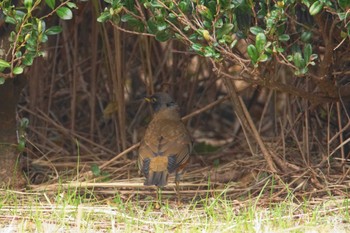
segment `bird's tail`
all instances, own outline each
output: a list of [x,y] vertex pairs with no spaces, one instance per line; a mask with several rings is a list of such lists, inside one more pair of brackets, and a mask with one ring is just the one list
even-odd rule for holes
[[158,187],[163,187],[167,185],[168,172],[166,171],[161,171],[157,172],[150,172],[148,175],[148,176],[145,181],[144,185],[151,186],[149,185],[154,185]]

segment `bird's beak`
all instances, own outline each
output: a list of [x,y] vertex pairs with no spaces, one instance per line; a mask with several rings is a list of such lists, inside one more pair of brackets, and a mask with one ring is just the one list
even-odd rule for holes
[[151,98],[149,97],[145,97],[144,100],[148,102],[151,102]]

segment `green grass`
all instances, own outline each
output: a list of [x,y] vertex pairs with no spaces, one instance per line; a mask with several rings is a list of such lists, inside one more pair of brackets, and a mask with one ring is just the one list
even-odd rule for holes
[[223,192],[212,195],[205,195],[203,199],[197,198],[189,203],[178,204],[163,197],[163,204],[160,209],[156,209],[152,198],[142,198],[136,195],[132,200],[118,194],[112,197],[95,197],[90,190],[68,189],[49,194],[44,192],[36,193],[22,193],[5,190],[1,190],[0,201],[0,232],[79,232],[129,232],[350,232],[349,215],[349,199],[329,196],[317,199],[304,200],[300,201],[292,195],[287,195],[286,199],[274,200],[260,193],[257,197],[243,198],[239,200],[232,200]]

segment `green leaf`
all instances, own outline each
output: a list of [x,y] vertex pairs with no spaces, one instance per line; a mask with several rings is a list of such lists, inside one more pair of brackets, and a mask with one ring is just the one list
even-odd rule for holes
[[301,40],[304,42],[308,42],[311,38],[312,37],[312,33],[310,31],[307,31],[303,32],[301,36]]
[[19,67],[15,67],[13,70],[13,74],[17,75],[22,74],[24,70],[22,66],[21,68],[19,65]]
[[5,78],[1,77],[0,78],[0,85],[4,84],[5,82]]
[[26,49],[33,52],[36,52],[37,48],[37,39],[33,36],[32,36],[27,40]]
[[22,52],[21,51],[17,51],[15,55],[16,58],[18,58],[22,57]]
[[258,62],[264,62],[268,60],[268,55],[266,54],[261,54],[258,60],[260,61]]
[[102,13],[101,14],[97,19],[98,22],[103,23],[110,19],[111,19],[111,15],[109,11],[106,11]]
[[235,47],[238,41],[236,38],[235,41],[234,39],[230,45],[230,49],[231,48]]
[[208,5],[208,7],[212,14],[215,14],[216,13],[217,1],[215,0],[210,0],[207,5]]
[[31,53],[27,53],[26,55],[25,53],[24,59],[22,61],[23,65],[27,66],[31,66],[33,63],[35,55]]
[[24,5],[27,9],[31,9],[32,7],[33,1],[31,0],[24,0]]
[[161,12],[157,12],[159,13],[155,15],[156,22],[160,22],[164,21],[165,17],[163,13]]
[[41,20],[37,20],[37,29],[38,33],[40,33],[46,30],[46,25],[45,21]]
[[233,39],[233,38],[231,34],[227,35],[223,35],[222,39],[218,40],[222,42],[221,43],[229,44],[232,43]]
[[156,24],[158,32],[159,31],[161,31],[166,30],[168,25],[166,25],[168,24],[164,21],[160,22],[157,22]]
[[219,19],[216,21],[214,26],[216,27],[214,28],[221,28],[223,25],[223,21],[221,17],[220,19]]
[[192,46],[191,46],[194,51],[202,51],[203,47],[202,45],[197,43],[193,43]]
[[189,5],[188,2],[184,1],[181,1],[178,5],[178,6],[182,12],[186,13],[186,11],[187,13],[189,9]]
[[211,29],[212,25],[212,21],[205,20],[204,19],[203,24],[206,29]]
[[17,146],[17,150],[21,152],[23,152],[25,147],[25,141],[23,138],[21,141],[20,139]]
[[152,7],[150,2],[146,2],[143,4],[146,9],[148,9]]
[[254,63],[256,63],[258,59],[259,55],[259,54],[255,46],[251,44],[247,47],[247,52],[249,56],[253,62]]
[[256,48],[258,52],[259,53],[263,52],[266,44],[266,37],[264,33],[258,33],[256,36],[256,43],[255,41]]
[[28,14],[24,12],[19,10],[17,10],[16,9],[15,14],[16,21],[21,21],[22,22],[24,17]]
[[59,26],[54,26],[49,28],[45,31],[46,36],[47,35],[54,35],[58,34],[62,32],[62,28]]
[[310,0],[302,0],[301,2],[309,8],[310,6]]
[[306,74],[308,71],[308,67],[304,67],[300,69],[300,73],[302,74]]
[[64,20],[68,20],[72,19],[73,15],[72,11],[67,7],[63,7],[65,6],[58,8],[56,14],[57,12],[57,14],[60,18]]
[[323,8],[323,2],[317,0],[317,1],[314,2],[309,9],[310,15],[315,15],[319,13]]
[[20,121],[20,126],[23,130],[24,129],[28,128],[29,123],[29,119],[25,117],[23,117]]
[[213,20],[213,15],[210,10],[209,8],[204,5],[200,5],[200,4],[196,6],[196,8],[200,15],[204,16],[206,19]]
[[262,28],[255,26],[250,28],[250,32],[255,35],[257,35],[259,33],[263,33],[264,31]]
[[119,24],[120,22],[120,16],[118,13],[117,15],[114,15],[111,17],[111,21],[115,24]]
[[16,25],[17,23],[16,19],[10,16],[6,16],[5,21],[7,23]]
[[91,166],[91,170],[94,176],[100,176],[101,175],[101,171],[98,165],[96,164],[92,164]]
[[155,8],[161,8],[164,6],[157,1],[158,0],[154,0],[152,1],[151,2],[151,6]]
[[71,2],[68,2],[66,3],[69,8],[74,9],[72,8],[77,9],[78,9],[77,5],[75,3]]
[[311,54],[310,59],[312,61],[317,59],[318,57],[318,55],[316,54]]
[[121,21],[123,22],[127,22],[136,18],[130,14],[125,14],[121,17]]
[[4,60],[0,59],[0,68],[9,68],[11,66],[10,63]]
[[350,15],[349,12],[339,12],[341,13],[337,13],[340,20],[342,21],[347,19],[347,17],[348,19]]
[[279,41],[287,41],[291,38],[290,37],[288,34],[284,34],[279,36]]
[[46,34],[42,34],[41,39],[41,43],[46,43],[48,40],[48,36]]
[[204,56],[207,57],[214,57],[216,53],[215,49],[211,48],[213,47],[207,46],[206,46],[204,50]]
[[277,50],[277,52],[282,53],[285,51],[283,48],[279,47],[275,50]]
[[45,0],[46,4],[52,9],[56,8],[55,7],[55,0]]
[[14,42],[16,39],[17,34],[13,31],[11,31],[11,32],[8,39],[9,39],[10,42]]
[[168,15],[171,20],[173,20],[178,18],[178,16],[173,13],[169,13],[169,15]]
[[338,0],[339,6],[345,10],[345,9],[350,7],[350,0]]
[[224,35],[231,34],[229,33],[233,31],[232,30],[234,27],[234,25],[230,23],[226,23],[228,24],[225,24],[220,28],[216,31],[216,34],[218,38],[220,38],[224,36]]
[[305,62],[309,62],[312,54],[312,48],[311,44],[306,44],[304,48],[304,59],[307,61]]
[[171,35],[169,31],[167,30],[163,30],[165,31],[160,31],[155,34],[156,38],[155,36],[156,40],[157,40],[161,42],[164,42],[170,39],[171,37]]
[[302,57],[301,53],[299,52],[297,52],[293,54],[293,61],[295,65],[297,68],[301,68],[305,67],[305,61]]
[[142,31],[144,30],[144,26],[142,22],[130,14],[126,14],[122,16],[121,19],[122,22],[126,22],[127,24],[135,30],[138,31]]
[[154,20],[155,19],[149,19],[147,22],[147,26],[148,32],[152,33],[150,34],[154,34],[158,31],[157,28],[156,24]]

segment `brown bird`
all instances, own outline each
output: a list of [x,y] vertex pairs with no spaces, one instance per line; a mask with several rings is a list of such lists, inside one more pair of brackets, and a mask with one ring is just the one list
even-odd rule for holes
[[157,93],[146,99],[146,101],[150,102],[154,111],[153,119],[149,124],[147,128],[143,139],[140,144],[138,162],[140,172],[146,177],[144,185],[154,185],[158,187],[157,194],[157,201],[158,199],[158,190],[168,184],[168,174],[175,172],[176,191],[179,199],[179,182],[185,166],[186,166],[189,161],[189,156],[192,150],[192,140],[185,126],[182,121],[179,113],[178,106],[168,94],[164,93]]

